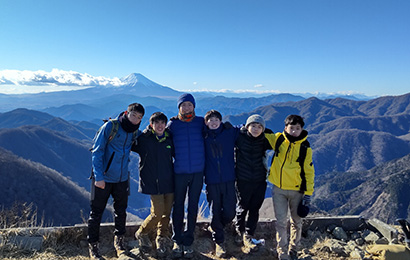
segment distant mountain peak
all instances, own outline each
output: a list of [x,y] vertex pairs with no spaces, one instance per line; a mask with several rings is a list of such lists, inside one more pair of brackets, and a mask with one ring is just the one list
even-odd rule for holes
[[127,76],[120,79],[122,83],[124,86],[133,87],[137,85],[138,84],[144,85],[148,87],[160,87],[158,86],[164,87],[151,80],[139,73],[132,73]]

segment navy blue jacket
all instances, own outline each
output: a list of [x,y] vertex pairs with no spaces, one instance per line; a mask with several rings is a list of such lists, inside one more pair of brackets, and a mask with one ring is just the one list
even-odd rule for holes
[[132,151],[137,152],[140,156],[140,160],[139,167],[140,173],[139,192],[146,194],[154,195],[165,194],[174,192],[173,154],[173,143],[170,134],[166,132],[164,137],[160,139],[153,133],[151,128],[149,128],[144,130],[143,134],[139,136],[137,140],[138,142],[132,146]]
[[175,174],[186,174],[203,173],[205,164],[205,153],[203,132],[205,125],[203,117],[195,116],[193,120],[189,122],[185,122],[180,120],[176,117],[171,118],[167,126],[171,133],[173,138],[175,154],[174,169]]
[[239,134],[239,129],[231,126],[226,127],[223,123],[218,129],[212,130],[208,128],[204,131],[205,143],[205,150],[206,154],[205,157],[206,161],[205,166],[205,184],[215,184],[233,181],[236,179],[235,172],[234,149],[236,140]]

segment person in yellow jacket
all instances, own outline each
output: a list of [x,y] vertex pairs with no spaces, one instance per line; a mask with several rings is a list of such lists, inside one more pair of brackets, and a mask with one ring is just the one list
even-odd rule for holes
[[[312,151],[307,140],[308,132],[303,129],[304,125],[303,117],[297,115],[289,115],[285,120],[285,128],[283,133],[265,133],[266,137],[275,151],[268,179],[274,186],[272,191],[272,195],[275,215],[277,220],[276,225],[277,252],[280,260],[297,259],[297,248],[301,239],[302,225],[302,217],[306,216],[308,212],[300,212],[300,208],[308,209],[310,202],[310,198],[313,193],[314,185],[314,168],[312,160]],[[288,234],[287,225],[288,219],[288,210],[290,210],[290,241],[287,240]],[[299,207],[300,204],[304,205]]]

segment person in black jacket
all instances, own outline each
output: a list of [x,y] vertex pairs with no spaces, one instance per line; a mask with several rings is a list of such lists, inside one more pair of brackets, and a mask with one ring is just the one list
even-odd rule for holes
[[[265,128],[265,121],[261,115],[254,114],[247,119],[245,127],[241,128],[239,136],[236,142],[235,152],[236,162],[235,168],[236,170],[236,185],[238,200],[236,215],[236,230],[238,235],[236,242],[244,244],[251,252],[259,249],[252,241],[259,217],[259,210],[265,198],[267,170],[265,163],[265,153],[268,149],[272,149],[264,134]],[[246,220],[247,214],[249,219]]]
[[205,146],[205,178],[207,197],[209,207],[212,212],[211,229],[213,239],[215,243],[215,253],[217,257],[224,257],[226,254],[224,228],[227,224],[231,223],[235,216],[236,197],[235,184],[236,177],[235,174],[234,149],[236,140],[239,134],[239,127],[234,127],[228,122],[222,124],[222,116],[217,110],[210,110],[204,116],[207,127],[204,132]]
[[135,234],[140,246],[144,250],[151,250],[152,244],[148,236],[149,232],[158,227],[157,231],[156,244],[157,252],[159,257],[165,256],[166,252],[166,242],[170,237],[171,233],[169,228],[170,216],[174,200],[174,183],[173,160],[173,142],[170,134],[166,128],[167,119],[166,115],[160,112],[154,112],[150,118],[150,124],[137,139],[137,143],[133,145],[132,150],[140,155],[140,162],[139,167],[140,173],[139,192],[150,195],[151,203],[151,213],[144,221]]

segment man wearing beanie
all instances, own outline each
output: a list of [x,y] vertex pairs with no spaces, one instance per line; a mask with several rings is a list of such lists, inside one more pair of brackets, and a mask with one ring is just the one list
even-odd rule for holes
[[259,210],[265,198],[267,169],[264,163],[266,150],[272,149],[264,134],[265,128],[265,121],[261,115],[254,114],[247,119],[245,127],[241,128],[236,144],[235,150],[236,162],[235,168],[237,181],[236,185],[238,201],[236,216],[236,228],[237,236],[235,240],[239,244],[243,242],[244,245],[251,253],[259,249],[252,241],[256,229],[259,216]]
[[[204,118],[195,115],[195,99],[191,94],[185,93],[178,98],[178,107],[179,111],[178,116],[170,119],[167,127],[170,131],[173,137],[175,152],[174,170],[175,174],[175,182],[174,203],[172,219],[174,233],[173,236],[174,243],[173,252],[173,257],[178,258],[183,256],[186,258],[192,258],[194,253],[192,246],[194,239],[194,233],[198,209],[198,204],[203,184],[204,169],[205,163],[205,150],[204,145],[203,130],[205,126]],[[187,227],[184,231],[184,205],[186,197],[188,197],[187,218]]]

